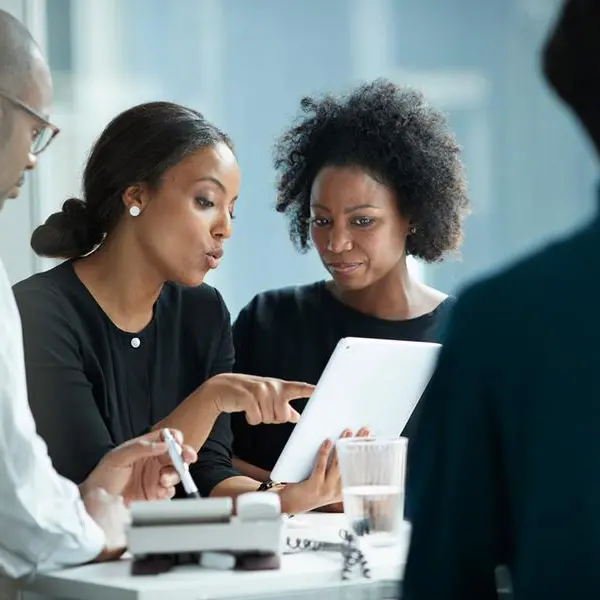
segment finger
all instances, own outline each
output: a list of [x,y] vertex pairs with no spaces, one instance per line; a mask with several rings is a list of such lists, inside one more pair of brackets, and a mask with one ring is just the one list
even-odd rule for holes
[[257,396],[257,399],[260,412],[260,418],[262,423],[269,424],[276,423],[275,406],[279,399],[279,395],[277,392],[277,387],[269,383],[267,383],[261,386],[260,392]]
[[[328,465],[327,474],[327,479],[331,481],[335,485],[341,478],[339,467],[338,455],[336,449],[334,448]],[[352,437],[351,436],[343,436],[346,437]]]
[[[169,429],[169,430],[171,434],[175,439],[175,440],[180,446],[183,445],[184,437],[182,432],[176,429],[170,428]],[[163,430],[161,430],[161,434],[163,437],[160,438],[164,440],[164,438]]]
[[346,429],[341,433],[340,438],[345,438],[352,437],[352,432],[350,429]]
[[356,435],[358,437],[370,437],[370,430],[366,427],[361,427],[363,428],[359,429]]
[[[160,428],[138,437],[132,439],[131,442],[141,440],[152,443],[165,441],[164,434],[165,428]],[[172,428],[168,428],[170,432],[178,443],[181,444],[183,441],[183,436],[182,432],[176,429]]]
[[245,414],[248,424],[252,426],[260,424],[262,422],[262,418],[260,410],[257,404],[253,404],[245,410]]
[[163,467],[160,472],[159,481],[160,486],[166,489],[167,488],[173,487],[180,483],[180,478],[176,470],[172,467]]
[[305,398],[309,398],[312,394],[316,386],[303,382],[289,381],[281,380],[282,391],[281,396],[287,400],[291,400]]
[[158,488],[156,492],[156,499],[161,499],[166,500],[170,499],[174,497],[176,491],[176,487],[170,487],[166,488]]
[[326,476],[328,462],[330,453],[333,446],[332,442],[329,440],[325,440],[320,447],[317,456],[311,477],[322,480]]
[[112,450],[110,457],[112,464],[121,465],[129,465],[140,460],[167,454],[167,443],[158,441],[151,441],[150,434],[144,436],[130,440]]
[[288,422],[293,423],[298,423],[301,415],[296,410],[289,406],[290,410],[288,418]]
[[290,415],[292,409],[287,400],[283,398],[278,394],[273,397],[273,407],[275,422],[278,423],[284,423],[289,421]]
[[196,450],[192,447],[188,445],[182,445],[182,458],[184,462],[188,464],[192,464],[197,461],[198,457]]
[[296,423],[300,420],[300,415],[291,405],[290,407],[289,401],[284,399],[280,397],[276,401],[274,405],[275,417],[277,423],[285,423],[287,422]]
[[342,484],[341,473],[339,467],[338,455],[336,450],[334,449],[327,473],[326,478],[326,488],[329,489],[332,496],[337,500],[341,500],[342,488]]

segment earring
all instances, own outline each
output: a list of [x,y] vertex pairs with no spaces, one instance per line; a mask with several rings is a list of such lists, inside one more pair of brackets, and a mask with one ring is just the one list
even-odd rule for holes
[[417,230],[416,226],[413,225],[410,229],[409,231],[411,235],[413,235],[415,234]]
[[140,215],[140,211],[141,212],[139,207],[135,205],[129,207],[129,213],[132,217],[136,217]]

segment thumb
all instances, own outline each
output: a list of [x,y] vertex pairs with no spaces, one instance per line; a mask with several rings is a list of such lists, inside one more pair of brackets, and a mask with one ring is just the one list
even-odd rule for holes
[[293,423],[298,423],[300,419],[300,413],[299,413],[294,409],[290,406],[290,413],[288,418],[288,422]]
[[168,450],[166,443],[149,439],[145,436],[132,439],[117,447],[111,453],[111,461],[118,466],[124,466],[132,464],[140,460],[162,455],[166,454]]

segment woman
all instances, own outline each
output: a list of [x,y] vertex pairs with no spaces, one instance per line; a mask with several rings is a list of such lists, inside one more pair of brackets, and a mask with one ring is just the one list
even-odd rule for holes
[[[114,446],[152,429],[166,426],[181,430],[187,443],[199,451],[199,459],[190,469],[202,495],[232,496],[259,488],[259,483],[234,471],[231,464],[231,438],[229,412],[242,411],[251,424],[293,421],[299,416],[288,404],[291,399],[311,394],[312,385],[232,374],[233,348],[228,311],[218,291],[201,282],[209,270],[218,267],[231,226],[239,184],[239,170],[230,139],[195,111],[170,103],[149,103],[125,111],[109,124],[92,149],[83,177],[84,199],[71,199],[34,232],[31,245],[39,255],[69,259],[58,266],[15,285],[15,293],[22,316],[30,401],[37,424],[57,471],[80,483]],[[313,475],[304,483],[273,488],[280,493],[283,510],[291,513],[314,508],[340,495],[338,464],[327,465],[331,442],[322,446]]]
[[[274,164],[279,173],[277,210],[289,216],[291,238],[303,252],[313,243],[331,279],[303,286],[260,293],[242,310],[233,328],[237,371],[316,383],[338,341],[345,336],[440,342],[440,323],[446,318],[453,302],[447,295],[414,279],[406,265],[408,255],[430,262],[440,261],[446,252],[458,249],[462,235],[462,220],[468,206],[464,173],[458,146],[442,114],[429,107],[420,94],[380,80],[358,88],[347,97],[305,98],[301,104],[304,115],[277,143]],[[250,426],[233,415],[235,465],[243,472],[259,479],[267,479],[292,430],[293,424]],[[298,411],[304,407],[305,401],[293,404]],[[406,436],[414,424],[414,417],[405,430]]]

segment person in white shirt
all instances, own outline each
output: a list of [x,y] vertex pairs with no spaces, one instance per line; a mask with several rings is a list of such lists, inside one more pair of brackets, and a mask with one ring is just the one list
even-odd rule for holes
[[[16,578],[33,573],[98,560],[104,560],[120,556],[125,546],[125,527],[128,518],[122,497],[132,500],[163,499],[173,497],[179,478],[167,458],[166,446],[159,430],[129,441],[110,452],[79,487],[56,473],[48,456],[46,445],[37,434],[27,397],[21,323],[6,273],[0,260],[0,574]],[[6,198],[17,198],[26,171],[34,168],[37,156],[58,132],[45,115],[51,102],[52,86],[49,69],[38,47],[25,27],[6,12],[0,10],[0,210]],[[183,445],[183,458],[188,463],[197,460],[193,448]],[[179,442],[183,443],[181,433],[173,431]]]

